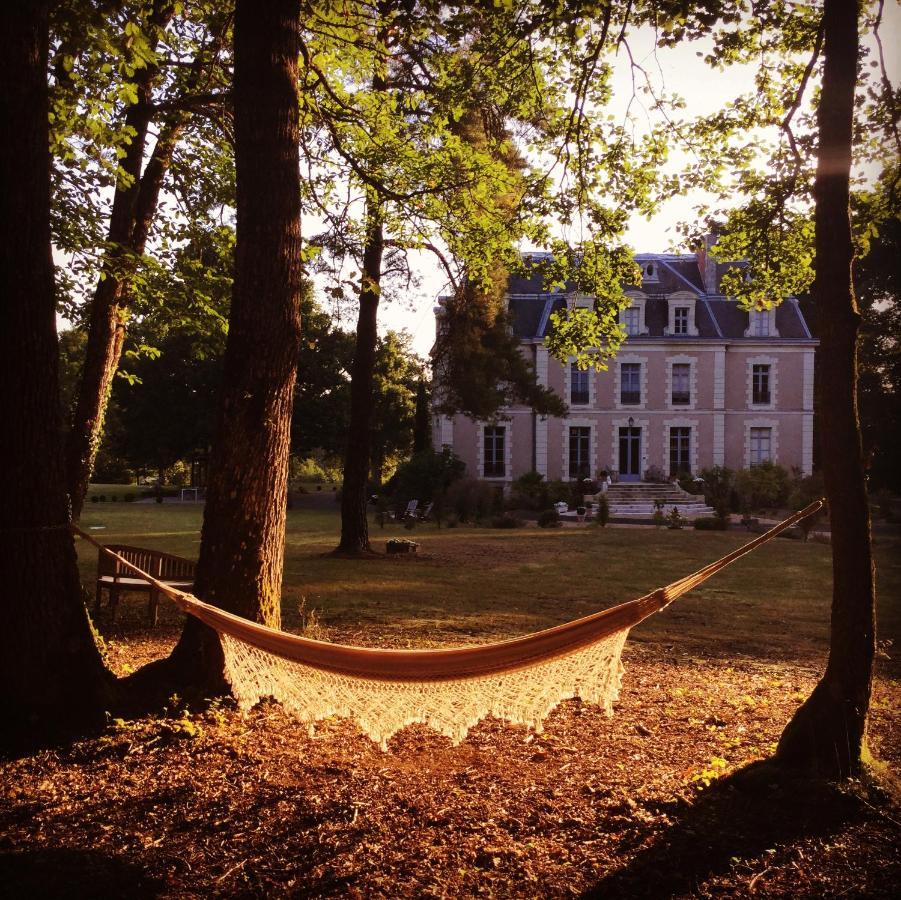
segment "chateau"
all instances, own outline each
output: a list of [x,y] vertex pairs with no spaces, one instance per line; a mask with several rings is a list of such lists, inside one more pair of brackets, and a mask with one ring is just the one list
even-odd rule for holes
[[[475,477],[504,484],[533,469],[550,480],[594,477],[606,469],[620,483],[697,472],[714,465],[748,469],[767,460],[808,473],[812,471],[814,354],[816,345],[795,298],[788,298],[773,310],[747,313],[720,292],[720,279],[730,265],[717,263],[704,251],[690,255],[636,254],[643,275],[641,287],[624,286],[631,304],[619,315],[628,337],[606,372],[581,371],[571,362],[565,365],[550,357],[543,343],[551,313],[570,304],[590,304],[590,300],[564,291],[544,292],[540,278],[510,278],[507,296],[515,333],[534,364],[540,382],[554,389],[570,405],[568,418],[542,417],[523,405],[504,408],[495,421],[474,421],[460,415],[434,419],[434,447],[450,446]],[[440,321],[441,300],[435,312]]]

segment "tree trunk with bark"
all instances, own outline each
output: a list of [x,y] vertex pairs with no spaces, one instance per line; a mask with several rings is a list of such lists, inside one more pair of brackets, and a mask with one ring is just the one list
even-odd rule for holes
[[380,292],[381,269],[384,244],[381,211],[377,200],[370,199],[367,206],[366,244],[364,249],[355,350],[351,379],[351,400],[347,447],[345,456],[341,503],[341,540],[334,553],[341,555],[364,555],[371,552],[368,529],[368,489],[370,462],[374,374],[377,348],[377,317]]
[[103,665],[93,639],[82,596],[68,506],[62,457],[55,302],[50,241],[50,168],[47,89],[48,3],[32,0],[0,6],[0,27],[5,43],[0,69],[0,124],[5,138],[0,143],[0,355],[0,420],[5,425],[0,457],[6,478],[0,512],[0,706],[3,712],[0,743],[6,750],[102,722],[113,696],[114,680]]
[[[297,87],[301,0],[274,0],[266,4],[238,0],[234,28],[235,53],[234,96],[236,151],[237,219],[236,265],[217,434],[211,457],[195,593],[209,603],[252,620],[279,628],[286,511],[291,414],[300,340],[301,254],[300,227],[299,122]],[[193,684],[222,688],[222,651],[215,633],[190,616],[171,660],[180,677]]]
[[[156,68],[148,66],[139,70],[134,83],[137,99],[126,111],[125,124],[135,132],[120,165],[126,178],[119,177],[114,195],[107,237],[110,247],[104,260],[103,277],[98,281],[90,308],[88,336],[82,373],[75,401],[65,450],[68,482],[74,520],[80,516],[101,437],[103,420],[114,376],[122,353],[127,312],[120,304],[124,284],[123,271],[132,253],[143,253],[144,245],[134,248],[135,212],[142,187],[141,171],[146,145],[148,128],[152,117],[152,86],[157,73]],[[173,6],[164,0],[155,4],[148,21],[152,29],[150,44],[153,49],[157,43],[157,30],[165,27],[173,15]]]
[[860,318],[853,291],[852,272],[853,250],[849,209],[849,182],[851,162],[853,113],[859,49],[857,5],[849,0],[826,0],[824,14],[824,64],[822,89],[817,113],[819,140],[815,193],[816,275],[812,293],[819,324],[819,356],[829,364],[819,366],[815,397],[822,435],[822,465],[831,520],[833,564],[833,592],[829,657],[824,677],[787,726],[778,745],[776,760],[832,777],[846,777],[859,771],[863,754],[875,648],[875,589],[870,537],[870,521],[857,408],[857,336]]

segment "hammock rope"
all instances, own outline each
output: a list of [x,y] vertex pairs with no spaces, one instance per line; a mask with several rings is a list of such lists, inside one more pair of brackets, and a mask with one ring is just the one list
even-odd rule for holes
[[629,630],[717,573],[823,507],[823,501],[817,501],[737,549],[693,573],[636,599],[570,622],[509,640],[462,648],[406,650],[371,648],[326,642],[282,632],[237,616],[163,583],[73,525],[73,531],[146,580],[185,611],[217,631],[224,650],[227,677],[241,708],[248,708],[265,697],[273,697],[310,728],[317,721],[334,715],[353,719],[384,749],[389,736],[409,724],[421,721],[459,743],[474,724],[489,714],[540,731],[543,720],[562,700],[576,697],[602,706],[609,714],[618,695],[622,671],[619,657]]

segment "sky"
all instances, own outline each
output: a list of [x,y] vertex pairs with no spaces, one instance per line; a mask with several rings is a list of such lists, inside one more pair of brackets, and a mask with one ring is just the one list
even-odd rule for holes
[[[653,56],[653,34],[647,30],[635,36],[632,49],[637,61],[662,78],[668,92],[675,92],[687,100],[685,116],[708,114],[750,89],[753,83],[753,68],[735,67],[722,71],[711,70],[696,53],[707,46],[703,41],[657,52],[656,61]],[[416,265],[422,284],[402,298],[388,300],[380,306],[380,330],[406,330],[411,334],[414,351],[427,358],[435,333],[434,307],[437,297],[446,290],[446,280],[429,253],[421,253]],[[686,252],[678,246],[677,223],[697,221],[693,208],[708,199],[706,195],[697,193],[669,200],[652,219],[646,219],[636,214],[632,216],[625,239],[636,252]],[[901,80],[901,0],[886,0],[881,36],[890,78],[895,85]],[[632,92],[631,76],[621,57],[616,68],[613,112],[621,115]],[[675,165],[680,161],[678,153],[671,156]],[[871,39],[866,44],[873,47]]]

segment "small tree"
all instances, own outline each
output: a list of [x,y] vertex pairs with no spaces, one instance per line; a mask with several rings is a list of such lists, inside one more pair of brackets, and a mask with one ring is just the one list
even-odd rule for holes
[[603,528],[609,523],[610,515],[609,503],[606,494],[601,494],[598,501],[598,507],[595,516],[596,522]]

